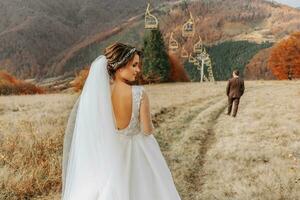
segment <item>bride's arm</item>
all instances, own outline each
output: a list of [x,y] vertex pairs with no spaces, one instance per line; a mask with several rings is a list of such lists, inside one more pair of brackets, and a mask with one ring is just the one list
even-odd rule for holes
[[150,104],[148,96],[145,91],[143,91],[142,96],[140,110],[140,119],[141,131],[146,135],[151,135],[153,133],[154,127],[152,123],[150,109]]

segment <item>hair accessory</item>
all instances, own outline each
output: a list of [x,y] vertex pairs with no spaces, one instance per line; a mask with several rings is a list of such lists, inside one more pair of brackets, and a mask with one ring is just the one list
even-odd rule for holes
[[121,60],[110,65],[115,69],[116,69],[116,67],[123,63],[132,53],[136,51],[136,48],[132,48]]

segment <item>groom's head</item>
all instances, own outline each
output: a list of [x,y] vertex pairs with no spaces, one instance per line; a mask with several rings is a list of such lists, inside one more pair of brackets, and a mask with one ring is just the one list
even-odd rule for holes
[[234,70],[233,72],[233,76],[239,76],[239,70]]

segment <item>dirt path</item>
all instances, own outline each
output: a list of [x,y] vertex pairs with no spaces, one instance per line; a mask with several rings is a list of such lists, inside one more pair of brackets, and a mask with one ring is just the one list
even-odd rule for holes
[[[202,199],[202,186],[206,183],[204,178],[207,174],[207,172],[203,167],[206,161],[206,154],[213,144],[214,145],[217,139],[215,133],[215,128],[220,118],[228,118],[225,111],[227,106],[227,98],[222,92],[205,99],[200,98],[183,104],[161,109],[160,113],[155,113],[154,120],[156,128],[155,136],[159,143],[162,151],[170,167],[177,187],[183,199]],[[248,87],[248,93],[251,93],[259,88],[263,89],[266,86]]]
[[183,199],[195,199],[196,191],[200,190],[201,186],[199,183],[200,178],[204,172],[200,169],[204,162],[203,158],[207,150],[214,140],[214,136],[212,129],[215,121],[223,111],[226,106],[227,99],[222,92],[206,99],[199,99],[186,103],[163,109],[153,117],[156,127],[156,131],[155,135],[168,162],[178,189]]

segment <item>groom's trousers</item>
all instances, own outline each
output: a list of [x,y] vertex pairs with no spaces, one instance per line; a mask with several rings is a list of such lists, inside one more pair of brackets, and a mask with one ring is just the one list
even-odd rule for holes
[[228,97],[228,113],[226,114],[230,115],[232,111],[232,105],[233,107],[233,112],[232,116],[235,117],[237,113],[238,109],[239,103],[240,98],[230,97]]

